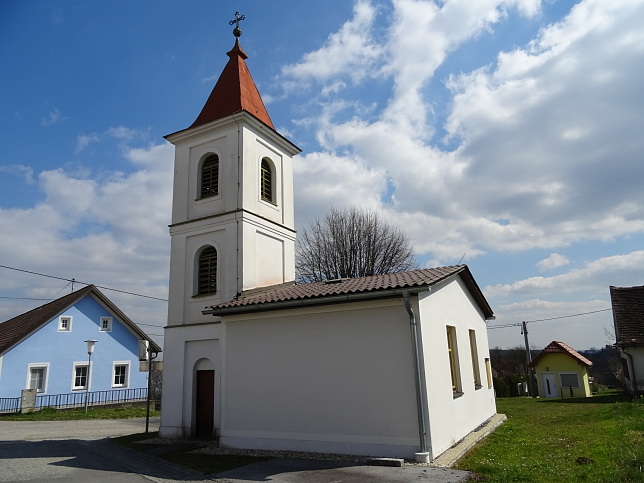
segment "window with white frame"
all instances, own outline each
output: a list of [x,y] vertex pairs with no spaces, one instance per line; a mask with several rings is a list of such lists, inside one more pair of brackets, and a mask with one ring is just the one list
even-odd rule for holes
[[490,390],[493,386],[493,382],[491,364],[490,358],[485,358],[485,362],[487,381],[487,386]]
[[71,332],[72,328],[72,316],[60,316],[58,322],[58,331],[63,332]]
[[37,393],[41,393],[46,392],[47,388],[47,381],[49,369],[49,363],[32,363],[28,365],[28,369],[26,385],[27,389],[36,389]]
[[448,348],[450,369],[453,393],[455,397],[462,395],[462,391],[457,344],[456,335],[456,328],[452,326],[446,326],[447,336],[447,344]]
[[561,373],[560,375],[562,388],[580,388],[579,382],[578,373]]
[[476,338],[476,334],[475,330],[469,330],[470,347],[472,362],[474,381],[475,388],[479,389],[482,387],[481,380],[480,370],[479,366],[477,345]]
[[115,361],[113,365],[113,370],[112,387],[119,387],[121,388],[130,386],[129,385],[130,364],[129,361]]
[[99,330],[103,332],[111,332],[112,330],[112,317],[101,317],[100,321]]
[[72,386],[72,390],[84,390],[88,389],[89,371],[89,367],[87,362],[82,363],[74,363]]

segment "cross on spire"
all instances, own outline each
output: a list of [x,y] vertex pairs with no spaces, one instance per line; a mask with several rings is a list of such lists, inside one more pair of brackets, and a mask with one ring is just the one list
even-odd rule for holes
[[239,27],[239,22],[243,20],[245,20],[246,17],[238,12],[235,12],[235,19],[230,21],[228,25],[231,25],[235,24],[235,27],[233,31],[234,36],[238,38],[241,36],[242,32],[240,28]]

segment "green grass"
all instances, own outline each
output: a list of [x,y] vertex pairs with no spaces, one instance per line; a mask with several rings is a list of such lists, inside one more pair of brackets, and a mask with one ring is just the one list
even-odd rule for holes
[[[0,415],[0,421],[35,421],[58,420],[102,419],[110,419],[137,418],[146,416],[146,411],[144,407],[134,407],[112,408],[107,409],[103,408],[89,408],[86,414],[84,409],[60,410],[51,407],[47,407],[35,412],[27,414],[14,414]],[[159,411],[150,411],[150,417],[159,417]]]
[[542,483],[555,481],[600,483],[613,482],[644,482],[644,400],[633,402],[613,393],[591,398],[559,400],[520,398],[497,399],[497,412],[507,414],[508,420],[482,443],[459,461],[457,468],[471,471],[478,475],[478,480],[486,483],[503,482]]

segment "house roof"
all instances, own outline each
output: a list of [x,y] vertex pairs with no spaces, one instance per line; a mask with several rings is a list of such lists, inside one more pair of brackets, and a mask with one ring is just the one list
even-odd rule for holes
[[577,360],[577,362],[584,365],[588,367],[592,366],[592,362],[564,343],[559,341],[552,341],[549,345],[545,347],[543,351],[528,365],[531,367],[535,367],[541,358],[549,354],[558,353],[563,353],[568,355]]
[[104,295],[93,285],[89,285],[67,295],[17,316],[0,324],[0,355],[7,351],[44,325],[65,311],[74,304],[89,294],[93,295],[103,303],[142,339],[150,341],[154,351],[161,352],[161,348],[153,341],[133,322]]
[[355,278],[350,278],[302,284],[290,283],[244,291],[231,301],[210,307],[203,313],[218,315],[276,309],[299,302],[303,305],[318,305],[348,301],[356,298],[367,299],[400,296],[401,290],[428,287],[454,276],[460,276],[464,282],[486,318],[492,318],[493,312],[466,265],[459,265]]
[[613,311],[614,324],[616,333],[617,345],[622,346],[644,345],[644,286],[622,287],[610,286],[610,293]]
[[230,115],[240,111],[246,111],[274,130],[275,129],[248,68],[245,61],[249,56],[241,49],[238,38],[232,50],[226,53],[230,58],[199,115],[190,128],[196,127]]

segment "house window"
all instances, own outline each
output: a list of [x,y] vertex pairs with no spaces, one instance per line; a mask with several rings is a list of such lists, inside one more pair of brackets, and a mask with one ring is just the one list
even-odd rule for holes
[[63,332],[71,332],[72,328],[72,316],[61,316],[59,317],[58,326],[58,331]]
[[456,338],[456,329],[452,326],[447,326],[447,341],[452,385],[452,389],[455,397],[462,395],[461,387],[460,374],[458,363],[458,352]]
[[469,330],[469,335],[471,355],[472,361],[473,375],[475,388],[479,389],[482,387],[481,382],[481,378],[479,365],[478,360],[478,355],[475,330]]
[[80,390],[87,389],[88,378],[89,376],[88,371],[88,367],[87,363],[75,363],[74,368],[72,386],[72,390]]
[[204,198],[217,195],[218,193],[219,169],[219,160],[217,155],[209,155],[204,161],[201,168],[200,177],[200,194],[199,198]]
[[577,373],[569,373],[565,374],[560,374],[562,388],[579,388],[579,379]]
[[261,195],[261,199],[269,202],[274,203],[274,194],[273,177],[273,173],[271,163],[267,159],[263,159],[261,163],[261,183],[260,187]]
[[46,392],[47,386],[48,364],[28,364],[27,385],[27,389],[36,389],[37,393],[41,393]]
[[493,383],[491,365],[490,358],[485,358],[485,363],[487,379],[487,384],[489,390],[493,387]]
[[201,251],[198,260],[197,295],[204,295],[217,293],[217,251],[213,246],[209,246]]
[[111,332],[112,328],[112,317],[101,317],[100,322],[100,326],[99,330],[103,332]]
[[112,387],[118,387],[122,388],[124,387],[128,387],[129,383],[129,362],[114,362],[113,369],[113,374]]

